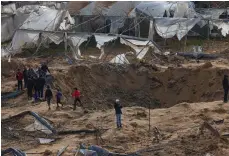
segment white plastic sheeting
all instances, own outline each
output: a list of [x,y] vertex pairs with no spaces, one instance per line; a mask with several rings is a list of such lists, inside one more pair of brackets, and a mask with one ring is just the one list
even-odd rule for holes
[[101,2],[98,2],[94,1],[92,2],[82,9],[80,11],[80,15],[105,15],[107,12],[109,8],[108,7],[104,7]]
[[156,18],[155,21],[155,28],[157,32],[161,37],[166,38],[171,38],[176,35],[179,40],[181,40],[200,20],[199,18],[194,18],[190,19],[184,18]]
[[171,14],[169,13],[172,12],[174,13],[174,17],[185,17],[190,15],[190,12],[194,12],[193,3],[191,2],[168,2],[164,1],[156,2],[158,1],[155,1],[151,2],[141,2],[138,6],[137,4],[136,9],[148,15],[148,16],[157,17],[163,17],[166,12],[168,18]]
[[200,12],[199,16],[204,18],[215,19],[219,19],[219,17],[222,13],[226,11],[226,9],[220,9],[210,8],[206,9],[205,8],[201,9],[198,9],[196,10],[199,14]]
[[70,40],[71,45],[70,45],[72,49],[73,52],[73,56],[75,59],[79,59],[81,57],[81,53],[79,48],[82,43],[86,41],[87,41],[87,37],[89,36],[85,35],[69,35],[68,38],[69,42]]
[[58,45],[59,44],[64,40],[64,33],[53,33],[45,32],[41,34],[46,38],[48,38],[53,42]]
[[72,26],[75,22],[75,21],[70,15],[68,11],[66,11],[63,22],[61,23],[59,28],[61,29],[59,30],[68,30],[71,28],[71,24]]
[[119,55],[118,55],[110,61],[110,63],[123,64],[130,64],[126,57],[125,58],[125,54],[121,54]]
[[52,31],[56,30],[62,17],[64,11],[51,9],[47,7],[43,6],[41,6],[37,12],[32,12],[29,17],[28,17],[24,23],[20,28],[21,29],[42,30],[51,31]]
[[14,25],[13,16],[8,16],[10,17],[2,17],[1,20],[1,42],[4,42],[11,39],[13,35],[14,31]]
[[16,6],[15,3],[12,3],[7,5],[1,6],[1,13],[4,14],[2,13],[7,14],[14,14],[16,10]]
[[38,138],[39,142],[42,144],[47,144],[52,142],[56,140],[55,139],[51,139],[43,138]]
[[95,37],[95,39],[97,43],[97,46],[100,50],[101,48],[101,54],[100,54],[99,58],[100,60],[105,53],[104,50],[104,44],[114,40],[117,39],[117,36],[113,36],[99,35],[94,35]]
[[102,46],[104,46],[105,43],[112,41],[118,38],[116,37],[118,36],[112,36],[98,35],[94,35],[95,37],[95,39],[97,43],[97,46],[100,50]]
[[106,15],[111,16],[129,16],[132,11],[140,2],[134,1],[118,1],[114,3],[110,8],[106,14]]
[[221,29],[221,33],[224,37],[228,36],[226,35],[229,34],[229,22],[217,21],[212,21],[212,24],[216,26],[217,27],[219,28],[217,29]]
[[13,40],[12,38],[12,43],[11,47],[15,52],[19,52],[23,47],[26,48],[30,48],[35,46],[36,44],[37,46],[37,42],[39,38],[39,33],[37,32],[26,31],[22,30],[18,30],[14,35]]
[[37,131],[38,130],[43,132],[47,134],[52,134],[52,131],[50,130],[38,121],[39,120],[33,119],[36,121],[34,123],[24,128],[24,130],[29,131]]
[[133,49],[134,49],[136,53],[136,57],[139,59],[143,59],[144,57],[147,53],[150,47],[152,47],[153,48],[155,53],[159,53],[160,52],[154,45],[151,41],[143,41],[130,39],[126,39],[120,38],[120,41],[121,43],[131,47]]

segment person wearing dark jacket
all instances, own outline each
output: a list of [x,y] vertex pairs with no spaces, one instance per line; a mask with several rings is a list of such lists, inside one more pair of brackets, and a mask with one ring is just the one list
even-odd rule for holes
[[30,78],[28,78],[27,86],[27,90],[28,100],[31,100],[33,96],[32,93],[34,85],[34,80]]
[[228,94],[229,88],[228,75],[224,75],[224,78],[222,82],[223,87],[224,91],[224,103],[227,103],[228,101]]
[[48,70],[49,74],[50,72],[46,63],[43,63],[41,67],[42,68],[40,69],[46,73]]
[[114,106],[115,109],[116,119],[117,128],[122,128],[121,119],[122,112],[121,108],[122,110],[122,105],[120,104],[119,99],[116,99]]
[[53,98],[52,90],[51,92],[50,86],[47,86],[47,88],[45,94],[45,98],[47,101],[48,107],[49,105],[49,111],[51,108],[50,107],[52,96]]
[[37,81],[37,86],[38,94],[38,98],[42,99],[43,97],[43,92],[45,83],[45,79],[44,78],[40,76]]
[[25,66],[23,72],[24,84],[24,88],[27,88],[28,76],[28,72],[26,67]]
[[18,71],[16,74],[16,78],[18,82],[18,90],[22,90],[23,83],[22,82],[23,78],[23,74],[20,70],[19,68]]

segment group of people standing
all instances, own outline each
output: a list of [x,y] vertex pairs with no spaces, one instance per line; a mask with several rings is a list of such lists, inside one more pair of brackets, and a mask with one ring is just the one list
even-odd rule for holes
[[[50,72],[46,64],[42,64],[41,67],[33,68],[29,67],[29,69],[28,70],[25,66],[23,71],[22,73],[20,69],[19,68],[16,74],[16,78],[18,82],[18,90],[22,90],[23,88],[23,82],[22,82],[24,79],[24,88],[27,88],[27,92],[28,98],[30,101],[34,96],[34,99],[42,99],[43,97],[43,93],[45,85],[48,86],[50,82],[46,81],[48,80],[47,78],[49,74],[50,76]],[[33,93],[34,90],[34,95]]]

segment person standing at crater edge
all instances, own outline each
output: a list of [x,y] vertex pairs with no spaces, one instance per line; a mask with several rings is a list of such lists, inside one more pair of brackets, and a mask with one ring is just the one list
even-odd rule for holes
[[122,110],[122,105],[120,103],[119,99],[116,99],[114,106],[116,116],[116,120],[117,128],[122,128],[121,119],[122,112],[121,108]]
[[72,97],[74,98],[73,110],[76,110],[76,102],[79,102],[81,106],[83,106],[80,99],[80,92],[77,88],[73,88],[76,90],[72,93]]
[[224,91],[224,103],[227,103],[228,101],[228,94],[229,88],[228,75],[224,75],[224,78],[222,82],[223,87]]

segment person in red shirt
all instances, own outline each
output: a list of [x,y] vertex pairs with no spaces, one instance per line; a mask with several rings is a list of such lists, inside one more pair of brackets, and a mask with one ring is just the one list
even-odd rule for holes
[[23,74],[20,70],[19,68],[18,71],[16,74],[16,78],[18,82],[18,90],[22,90],[22,86]]
[[82,107],[82,104],[80,98],[80,92],[77,88],[73,88],[76,90],[72,93],[72,98],[73,96],[74,100],[73,110],[76,110],[76,102],[79,102]]

